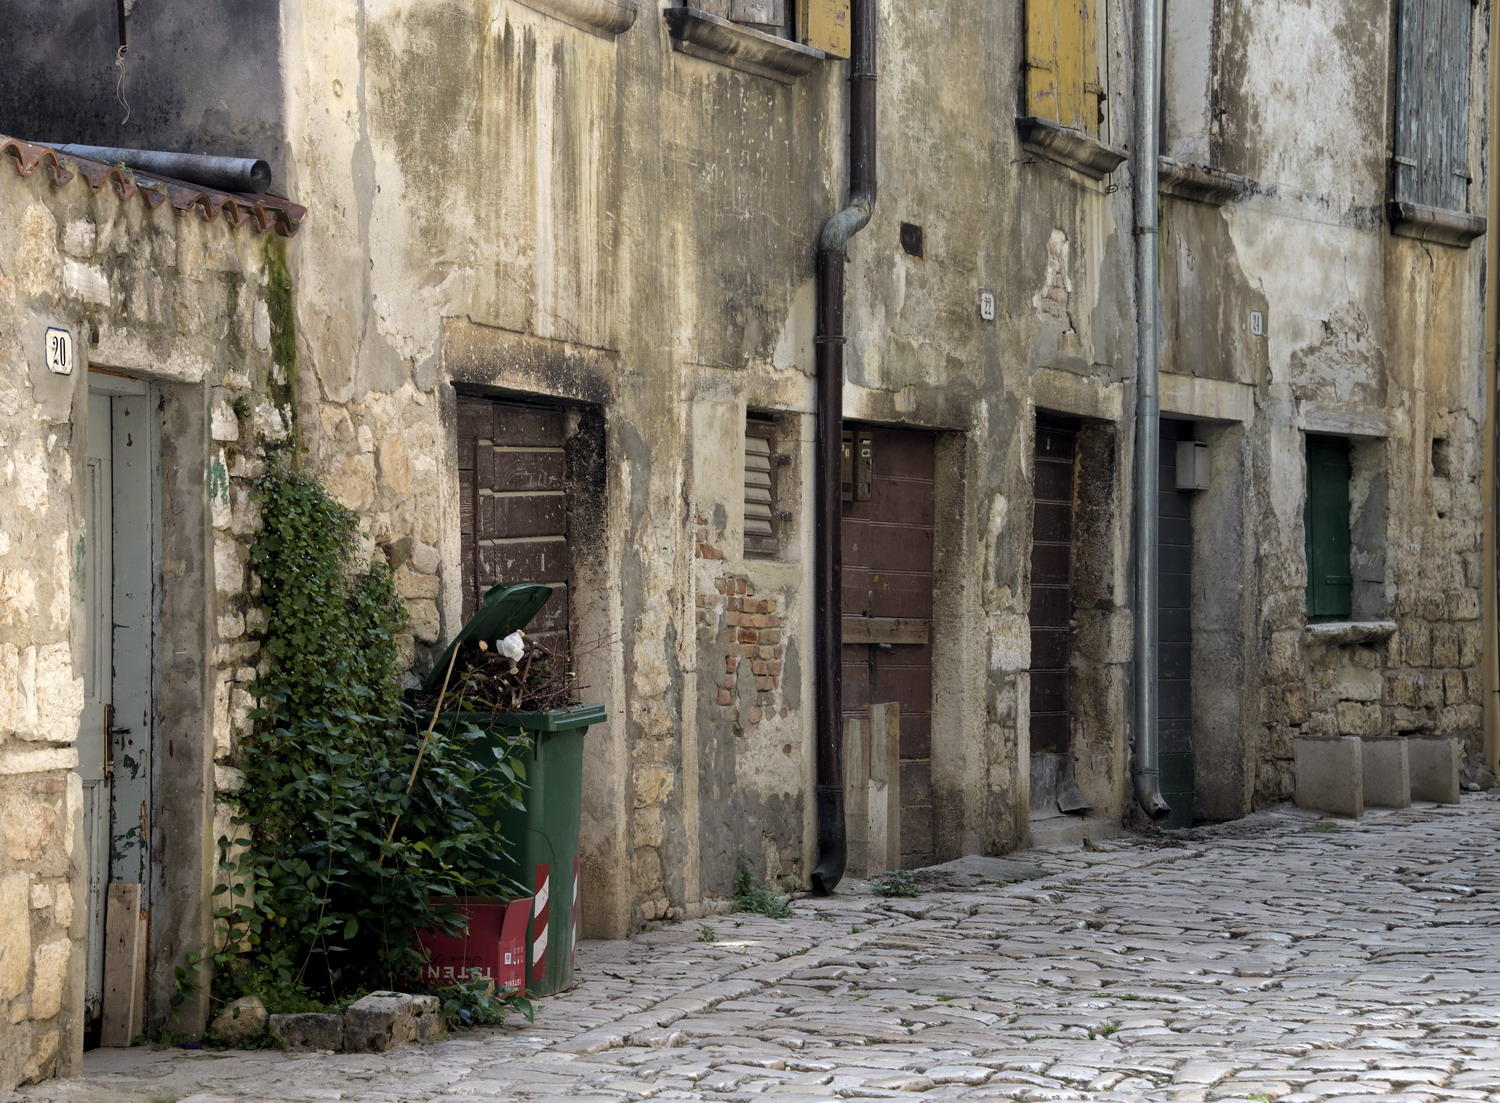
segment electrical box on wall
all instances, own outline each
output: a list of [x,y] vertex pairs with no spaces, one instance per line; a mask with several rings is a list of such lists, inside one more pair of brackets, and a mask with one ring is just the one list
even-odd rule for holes
[[1204,443],[1195,441],[1178,441],[1177,446],[1176,469],[1176,486],[1178,490],[1192,491],[1207,490],[1209,485],[1210,471],[1208,446]]

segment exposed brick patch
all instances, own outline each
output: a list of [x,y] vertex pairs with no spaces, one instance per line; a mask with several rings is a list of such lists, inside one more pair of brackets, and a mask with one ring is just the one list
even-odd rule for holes
[[784,601],[779,595],[761,593],[753,582],[741,575],[729,575],[715,579],[715,592],[697,595],[699,637],[724,659],[713,671],[717,679],[716,701],[719,708],[734,721],[744,725],[757,724],[778,702],[784,665],[785,614]]

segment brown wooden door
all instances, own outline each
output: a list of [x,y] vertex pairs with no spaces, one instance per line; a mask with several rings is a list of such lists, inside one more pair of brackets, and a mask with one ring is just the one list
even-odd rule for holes
[[1076,424],[1039,415],[1036,424],[1030,618],[1031,649],[1030,682],[1030,753],[1067,755],[1071,741],[1072,693],[1071,679],[1073,588],[1073,536],[1075,505]]
[[[931,433],[863,426],[851,432],[866,435],[873,454],[866,491],[846,494],[843,519],[843,604],[847,634],[850,617],[879,618],[881,623],[867,626],[876,636],[886,627],[897,629],[894,638],[910,637],[912,625],[892,625],[892,620],[931,622],[933,604],[934,439]],[[932,796],[931,731],[932,670],[930,642],[846,644],[843,649],[844,715],[862,715],[870,703],[900,703],[901,862],[907,868],[935,862]]]
[[458,399],[458,460],[461,498],[460,515],[464,617],[471,616],[483,594],[492,586],[535,582],[550,584],[556,592],[528,630],[555,648],[567,650],[569,565],[568,547],[568,507],[564,410],[464,395]]

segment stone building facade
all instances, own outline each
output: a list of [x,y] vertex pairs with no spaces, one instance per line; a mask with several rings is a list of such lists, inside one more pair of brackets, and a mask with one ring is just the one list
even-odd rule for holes
[[[268,157],[306,221],[228,226],[41,173],[0,172],[10,223],[0,237],[10,394],[0,512],[27,503],[0,535],[0,663],[17,665],[14,723],[0,710],[4,785],[0,932],[27,928],[35,953],[0,959],[0,998],[11,1000],[0,1080],[42,1076],[76,1059],[83,1011],[78,725],[85,597],[72,550],[83,524],[87,381],[48,375],[38,328],[62,318],[87,358],[161,399],[160,492],[173,506],[158,561],[165,621],[194,640],[182,678],[155,672],[192,749],[177,797],[202,821],[233,775],[258,627],[244,544],[257,523],[245,487],[265,440],[295,429],[308,463],[386,551],[411,612],[410,659],[424,671],[483,585],[536,578],[557,584],[583,681],[611,718],[588,735],[583,872],[584,934],[605,937],[722,905],[741,861],[785,889],[805,885],[815,850],[813,708],[813,495],[814,247],[822,221],[844,203],[848,66],[748,22],[737,1],[679,10],[624,0],[439,0],[425,4],[312,1],[185,23],[138,4],[121,93],[137,109],[121,124],[113,81],[114,29],[79,13],[65,52],[96,66],[0,66],[0,95],[21,137]],[[916,865],[1119,824],[1130,816],[1130,547],[1136,316],[1128,146],[1133,108],[1130,5],[1101,0],[1087,7],[1083,119],[1059,120],[1029,37],[1045,4],[960,2],[936,9],[877,5],[879,204],[849,255],[845,404],[851,454],[845,523],[846,705],[900,704],[898,861]],[[1483,415],[1482,248],[1389,216],[1400,7],[1383,0],[1218,0],[1167,14],[1161,255],[1173,568],[1178,794],[1200,819],[1228,819],[1289,796],[1298,734],[1456,733],[1478,754]],[[1307,439],[1342,439],[1348,458],[1349,615],[1309,625]],[[158,1022],[180,957],[206,940],[211,826],[187,864],[158,868],[147,969]],[[1472,9],[1463,97],[1467,211],[1483,206],[1487,4]],[[39,60],[64,49],[41,4],[7,49]],[[1177,491],[1178,443],[1208,458],[1204,489]],[[525,453],[555,480],[518,483],[491,461]],[[489,448],[490,461],[465,460],[461,439]]]
[[[0,420],[6,455],[0,473],[0,898],[0,1085],[76,1069],[86,1026],[103,1000],[101,963],[108,876],[87,854],[108,849],[120,865],[134,860],[151,910],[144,946],[158,1025],[174,993],[173,966],[209,946],[208,890],[215,874],[215,793],[233,789],[232,733],[246,721],[255,654],[247,547],[257,522],[248,484],[265,441],[286,435],[288,381],[273,359],[273,279],[301,209],[289,204],[221,204],[226,196],[137,178],[116,166],[61,158],[41,147],[0,136],[0,202],[7,214],[0,268],[0,342],[5,364]],[[128,592],[155,593],[155,608],[134,624]],[[71,334],[73,354],[49,353],[49,330]],[[130,655],[152,655],[155,671],[133,671]],[[121,741],[140,725],[152,732],[148,741]],[[112,773],[117,809],[111,815],[105,779]],[[145,545],[128,567],[126,547],[133,539]],[[157,474],[137,488],[132,470]],[[113,626],[99,638],[93,617]],[[111,536],[121,571],[110,569]],[[112,727],[116,753],[104,750]]]

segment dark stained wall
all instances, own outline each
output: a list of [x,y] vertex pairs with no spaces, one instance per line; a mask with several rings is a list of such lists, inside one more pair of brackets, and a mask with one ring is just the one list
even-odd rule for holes
[[262,157],[282,171],[283,91],[280,39],[280,0],[221,0],[200,5],[151,0],[128,1],[126,62],[119,92],[129,107],[129,116],[116,94],[118,29],[115,0],[7,0],[0,10],[0,132],[29,139]]

